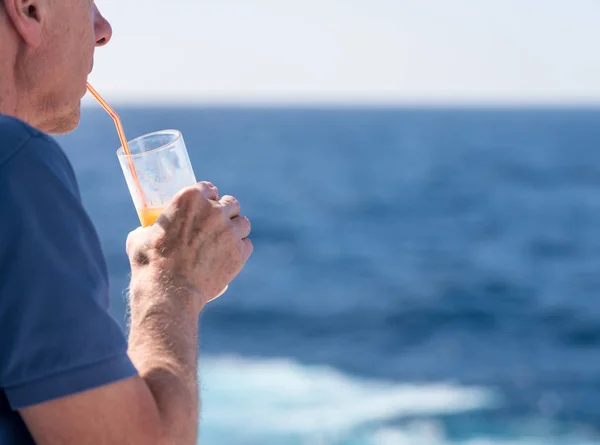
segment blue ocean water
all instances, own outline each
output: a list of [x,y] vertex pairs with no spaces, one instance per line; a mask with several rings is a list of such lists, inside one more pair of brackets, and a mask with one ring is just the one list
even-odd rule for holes
[[[174,127],[182,131],[198,178],[213,181],[223,194],[234,194],[253,223],[255,254],[224,297],[211,304],[201,317],[202,445],[281,445],[581,445],[600,443],[600,110],[339,109],[147,108],[119,109],[130,139],[151,131]],[[59,138],[77,171],[85,203],[99,231],[111,272],[113,314],[124,323],[128,264],[124,251],[125,236],[139,224],[115,155],[119,143],[111,119],[97,108],[85,109],[78,131]]]

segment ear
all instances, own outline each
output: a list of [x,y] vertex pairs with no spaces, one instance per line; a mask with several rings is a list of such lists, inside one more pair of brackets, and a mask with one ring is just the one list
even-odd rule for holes
[[39,0],[4,0],[4,6],[6,14],[11,21],[16,31],[29,46],[35,48],[41,44],[42,38],[42,33],[41,18],[42,6]]

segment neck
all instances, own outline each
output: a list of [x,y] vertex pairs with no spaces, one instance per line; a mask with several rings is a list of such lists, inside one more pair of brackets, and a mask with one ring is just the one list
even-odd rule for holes
[[[15,86],[14,77],[10,71],[5,67],[0,68],[0,114],[13,116],[26,121],[26,115],[20,109],[18,102],[18,97]],[[4,60],[1,55],[0,54],[0,59]]]
[[35,119],[28,102],[29,95],[24,80],[20,74],[23,70],[19,69],[20,67],[19,47],[20,43],[4,19],[2,12],[0,10],[0,59],[2,62],[0,65],[0,114],[12,116],[20,119],[28,123],[33,126],[36,126]]

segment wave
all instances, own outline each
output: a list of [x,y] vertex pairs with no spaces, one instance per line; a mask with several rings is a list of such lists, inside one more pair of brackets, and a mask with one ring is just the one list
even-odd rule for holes
[[289,360],[254,360],[232,357],[215,357],[202,360],[200,373],[202,401],[201,440],[202,445],[227,443],[233,445],[276,444],[280,445],[313,444],[355,444],[347,440],[371,440],[363,443],[387,445],[398,431],[380,428],[387,423],[414,416],[423,417],[472,411],[494,406],[498,402],[491,392],[481,388],[468,388],[447,384],[412,385],[360,379],[343,374],[331,368],[304,366]]
[[403,430],[397,429],[383,429],[373,434],[367,441],[357,442],[352,445],[598,445],[599,441],[592,441],[578,438],[573,435],[569,435],[561,437],[524,437],[520,439],[507,439],[487,437],[475,438],[455,441],[447,439],[444,433],[434,422],[415,425]]
[[553,428],[536,425],[534,419],[519,432],[507,424],[504,432],[485,433],[486,428],[479,426],[467,434],[451,435],[445,420],[463,416],[472,420],[483,413],[502,407],[502,398],[489,389],[478,387],[466,387],[448,383],[428,384],[400,384],[395,382],[357,378],[328,367],[306,366],[288,359],[270,360],[218,356],[202,358],[200,368],[202,407],[199,442],[203,445],[488,445],[591,445],[600,443],[582,439],[580,435],[564,431],[559,434],[550,434]]

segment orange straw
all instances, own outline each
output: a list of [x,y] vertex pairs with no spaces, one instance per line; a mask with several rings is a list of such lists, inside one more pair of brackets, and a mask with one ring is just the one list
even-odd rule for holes
[[144,196],[133,162],[130,157],[130,152],[126,136],[120,119],[118,115],[89,83],[87,83],[87,89],[92,95],[112,118],[114,120],[119,137],[124,151],[127,156],[129,167],[142,203],[143,208],[147,207]]

